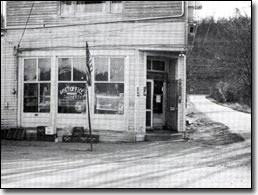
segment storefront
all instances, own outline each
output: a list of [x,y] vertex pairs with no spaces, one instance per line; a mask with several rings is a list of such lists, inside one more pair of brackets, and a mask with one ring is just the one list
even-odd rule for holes
[[[149,1],[139,2],[135,1],[103,2],[80,2],[52,1],[46,2],[40,1],[36,3],[25,1],[21,7],[19,2],[7,1],[7,21],[6,28],[1,35],[1,92],[3,99],[1,106],[1,128],[16,128],[35,129],[39,126],[45,126],[53,130],[54,135],[68,127],[83,127],[86,131],[88,127],[88,110],[90,114],[93,134],[100,135],[100,141],[143,141],[149,130],[166,130],[170,132],[185,132],[186,66],[186,58],[184,54],[186,52],[189,22],[192,18],[192,9],[194,9],[192,2],[176,1]],[[86,105],[86,78],[85,65],[86,49],[84,44],[88,42],[93,64],[92,84],[89,88],[89,95],[90,111]],[[20,17],[20,13],[30,17],[27,24],[27,17]],[[28,10],[32,10],[31,15]]]
[[[179,71],[184,71],[178,66],[184,66],[184,57],[179,57],[177,52],[170,52],[168,55],[161,52],[133,51],[135,50],[122,51],[116,50],[112,51],[98,50],[92,50],[93,78],[93,85],[89,88],[90,100],[90,110],[92,118],[92,129],[96,134],[100,134],[109,132],[112,134],[120,133],[120,137],[124,135],[128,139],[132,141],[144,139],[144,135],[148,129],[155,129],[177,131],[183,130],[183,126],[179,126],[182,114],[177,102],[184,97],[178,93],[178,82],[180,76]],[[81,50],[71,50],[66,52],[60,51],[51,51],[47,52],[33,51],[23,52],[19,54],[19,109],[19,126],[30,128],[40,126],[48,126],[53,128],[55,133],[59,130],[69,126],[82,126],[88,130],[87,110],[85,90],[86,86],[85,51]],[[179,58],[182,58],[181,65]],[[185,102],[179,102],[180,105]]]

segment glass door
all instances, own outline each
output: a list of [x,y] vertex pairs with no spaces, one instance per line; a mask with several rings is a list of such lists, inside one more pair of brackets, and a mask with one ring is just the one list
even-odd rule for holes
[[153,81],[151,80],[147,80],[146,86],[147,90],[146,99],[146,128],[152,128],[153,122],[153,108],[152,110],[153,104],[152,105],[153,99]]

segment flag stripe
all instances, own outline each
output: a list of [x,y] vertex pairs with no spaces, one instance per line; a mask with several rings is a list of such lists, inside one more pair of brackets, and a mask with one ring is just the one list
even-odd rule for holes
[[91,73],[93,71],[92,60],[90,55],[89,46],[88,48],[88,44],[86,41],[86,81],[89,87],[90,85],[91,87],[92,82]]

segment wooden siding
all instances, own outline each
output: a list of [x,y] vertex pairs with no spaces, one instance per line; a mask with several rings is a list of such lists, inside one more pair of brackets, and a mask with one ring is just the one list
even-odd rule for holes
[[[43,49],[54,49],[81,48],[85,48],[85,41],[88,41],[90,48],[109,48],[111,47],[128,48],[134,49],[147,47],[167,48],[185,48],[185,23],[181,22],[167,23],[160,23],[133,23],[127,24],[123,23],[117,24],[88,25],[76,27],[49,28],[41,29],[27,29],[20,45],[21,48],[45,50]],[[13,37],[20,38],[22,33],[22,29],[20,30],[8,30],[9,38]],[[17,47],[18,41],[14,43]]]
[[[60,1],[34,1],[34,4],[31,15],[27,26],[58,25],[80,23],[102,22],[122,20],[133,19],[139,19],[149,17],[162,17],[180,15],[182,12],[182,1],[124,1],[124,9],[123,13],[109,14],[111,13],[101,13],[91,14],[80,16],[61,17],[59,14],[60,6]],[[33,1],[7,1],[7,27],[21,26],[25,25],[32,6]],[[184,20],[184,16],[179,19]]]
[[[93,118],[92,121],[93,128],[101,130],[113,129],[119,131],[127,131],[131,133],[145,133],[145,108],[146,98],[143,94],[143,90],[146,85],[146,59],[143,52],[137,49],[153,48],[151,49],[159,48],[171,50],[176,48],[180,50],[184,50],[186,45],[186,22],[183,17],[182,19],[151,21],[147,22],[103,24],[59,27],[26,29],[19,51],[20,59],[25,56],[31,57],[44,55],[49,56],[53,59],[61,54],[66,56],[75,55],[85,55],[85,41],[88,41],[92,55],[103,55],[107,56],[116,55],[121,55],[126,56],[127,61],[126,74],[127,83],[125,89],[127,93],[126,98],[126,114],[118,119],[110,117],[105,118],[96,116],[92,113]],[[9,127],[16,126],[18,122],[19,108],[22,101],[17,101],[18,96],[10,93],[14,89],[21,94],[21,87],[17,91],[17,71],[21,64],[18,65],[16,56],[14,54],[14,46],[16,48],[23,32],[23,28],[7,30],[6,34],[1,39],[1,126],[5,126]],[[124,15],[108,14],[106,18],[92,16],[82,17],[62,18],[56,15],[57,8],[57,2],[46,2],[36,1],[32,16],[29,22],[29,26],[34,25],[44,25],[71,24],[82,21],[93,22],[114,19],[120,19],[123,17],[129,17],[134,10],[133,6],[140,5],[141,3],[126,2],[128,15]],[[9,17],[7,18],[9,26],[24,26],[32,3],[28,1],[17,2],[8,2]],[[185,100],[185,61],[181,59],[178,66],[178,74],[176,79],[181,78],[183,81],[183,95]],[[48,118],[44,117],[40,120],[33,120],[28,117],[24,117],[23,122],[30,126],[48,124]],[[181,126],[180,129],[183,130],[184,116],[184,106],[179,107],[178,113]],[[58,125],[63,127],[70,123],[60,116],[57,117]],[[159,16],[159,8],[155,14],[153,10],[152,16]],[[140,96],[135,93],[139,88]],[[91,99],[93,99],[93,92],[91,92]],[[79,122],[78,125],[83,125],[83,122]],[[22,9],[23,13],[16,10]],[[158,6],[157,2],[152,6]],[[150,1],[149,6],[154,3]],[[174,54],[166,52],[167,55]],[[161,6],[165,5],[161,2]],[[47,13],[41,13],[47,11]]]
[[17,77],[16,61],[16,57],[13,56],[13,44],[12,47],[8,41],[7,41],[5,36],[1,37],[1,127],[15,127],[17,124],[17,95],[12,94],[13,89],[17,91]]

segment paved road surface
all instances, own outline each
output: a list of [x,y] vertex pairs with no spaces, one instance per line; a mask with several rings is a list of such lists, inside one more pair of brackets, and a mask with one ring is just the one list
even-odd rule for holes
[[237,133],[241,135],[246,138],[250,138],[251,128],[251,114],[249,114],[237,111],[227,107],[219,105],[210,101],[210,100],[206,99],[205,95],[191,95],[190,94],[189,99],[194,105],[196,109],[203,113],[211,119],[217,122],[223,123],[224,125],[228,126],[231,132],[233,133]]

